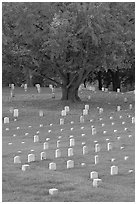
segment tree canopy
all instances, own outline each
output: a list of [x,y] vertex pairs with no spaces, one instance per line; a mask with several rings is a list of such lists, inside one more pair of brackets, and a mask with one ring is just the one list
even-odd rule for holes
[[[62,98],[66,100],[70,99],[70,94],[73,101],[79,100],[77,91],[79,86],[89,74],[95,70],[109,69],[113,70],[122,69],[126,69],[134,66],[135,22],[135,2],[108,2],[106,3],[96,2],[40,2],[36,3],[32,2],[4,2],[2,7],[3,11],[3,63],[6,70],[14,67],[27,73],[29,72],[26,70],[31,70],[31,74],[39,74],[51,81],[50,82],[55,83],[62,87],[62,91],[63,93],[67,92],[67,95],[62,94]],[[75,93],[72,97],[72,92]]]

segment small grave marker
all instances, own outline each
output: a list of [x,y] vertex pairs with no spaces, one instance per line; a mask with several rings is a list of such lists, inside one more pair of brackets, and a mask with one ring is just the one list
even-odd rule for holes
[[49,143],[48,142],[44,142],[43,144],[43,148],[44,150],[49,149]]
[[71,139],[70,140],[70,147],[73,146],[75,146],[75,139],[73,138]]
[[27,171],[25,170],[29,169],[29,165],[28,164],[24,164],[23,166],[22,164],[22,171]]
[[18,109],[14,109],[13,114],[14,117],[18,117],[19,116],[19,112]]
[[33,154],[28,154],[28,163],[36,161],[35,160],[35,155]]
[[90,178],[93,179],[97,179],[98,177],[98,172],[94,171],[90,172]]
[[45,160],[46,158],[46,153],[45,152],[41,152],[40,154],[40,158],[41,160]]
[[39,116],[42,117],[44,116],[44,114],[42,110],[39,110]]
[[52,163],[54,162],[50,163],[49,164],[49,169],[52,170],[56,170],[56,163]]
[[39,137],[40,136],[36,135],[34,137],[34,143],[39,142]]
[[67,169],[72,168],[74,168],[74,161],[72,160],[68,160],[67,163]]
[[55,150],[55,158],[57,158],[61,157],[61,153],[60,149],[56,149],[58,150]]
[[108,151],[112,150],[112,143],[108,143],[107,145],[107,149]]
[[88,147],[87,146],[83,146],[83,155],[88,154]]
[[53,196],[56,196],[58,193],[58,189],[54,188],[50,189],[49,190],[49,194]]
[[73,148],[69,148],[68,151],[68,157],[73,156],[74,155],[73,150]]
[[21,161],[20,156],[15,156],[14,159],[14,163],[21,163]]
[[100,146],[97,142],[97,144],[95,144],[95,152],[99,152],[100,150]]
[[98,179],[93,179],[93,187],[99,187],[101,185],[102,181],[101,179],[97,178]]
[[6,117],[4,119],[4,124],[9,123],[9,119],[10,118]]
[[62,117],[60,120],[60,125],[64,125],[64,119]]
[[80,116],[80,123],[84,123],[84,116]]
[[132,104],[130,104],[129,107],[130,111],[132,108]]
[[95,160],[95,165],[99,163],[99,156],[97,155],[96,154],[94,158]]
[[111,166],[111,175],[117,175],[118,173],[118,166]]
[[117,106],[117,111],[120,111],[121,107],[119,106]]

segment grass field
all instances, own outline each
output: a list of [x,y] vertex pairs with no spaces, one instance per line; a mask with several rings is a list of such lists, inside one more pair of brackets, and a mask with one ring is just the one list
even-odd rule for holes
[[[83,91],[80,95],[82,102],[77,104],[71,104],[60,101],[61,95],[60,89],[56,89],[56,98],[52,100],[49,88],[42,88],[41,94],[37,94],[35,88],[30,88],[26,94],[22,88],[16,88],[15,93],[15,97],[13,101],[9,101],[10,88],[3,88],[3,96],[2,100],[3,104],[2,116],[10,118],[10,124],[3,124],[2,149],[2,201],[5,202],[90,202],[131,202],[135,201],[135,128],[131,118],[135,116],[134,97],[134,93],[106,93],[98,91],[95,93],[88,91]],[[102,181],[101,185],[97,188],[93,187],[90,175],[90,171],[97,171]],[[22,164],[27,164],[27,155],[34,152],[37,161],[30,163],[30,168],[24,172],[21,169]],[[66,156],[69,146],[69,138],[72,134],[75,140],[74,155],[70,157]],[[61,111],[65,105],[69,105],[70,111],[65,118],[65,125],[59,125],[59,119],[62,118]],[[40,154],[43,150],[43,144],[46,140],[46,138],[50,138],[49,143],[49,149],[45,151],[48,159],[40,161]],[[89,104],[90,108],[89,113],[85,118],[85,122],[80,124],[79,119],[85,104]],[[9,110],[11,107],[19,109],[19,116],[16,122]],[[57,140],[60,140],[61,158],[55,158],[55,153]],[[119,170],[118,175],[110,175],[110,169],[112,165],[118,166]],[[49,195],[49,188],[58,188],[58,195],[54,196]],[[67,170],[67,160],[74,160],[74,168]],[[49,162],[55,162],[57,166],[56,171],[49,170]],[[21,164],[14,164],[13,158],[18,155],[21,157]],[[101,144],[101,148],[100,152],[94,152],[94,145],[97,143]],[[113,148],[111,151],[107,151],[107,139],[112,142]],[[82,145],[88,146],[88,153],[85,155],[82,154]],[[35,134],[39,135],[40,141],[34,144],[33,138]],[[95,135],[91,135],[91,125],[94,125],[97,131]],[[99,155],[99,163],[94,165],[94,155]],[[99,114],[97,107],[102,107],[105,111],[101,114]],[[39,110],[43,110],[44,116],[39,118]],[[121,105],[121,111],[117,112],[117,105]],[[129,104],[133,104],[133,109],[129,110]],[[91,100],[86,99],[91,94]],[[129,101],[124,102],[125,96]],[[128,156],[128,160],[124,160],[125,156]],[[110,159],[115,158],[113,162]],[[70,123],[74,120],[74,124]],[[124,120],[125,124],[121,124]],[[102,123],[106,124],[102,127]],[[42,128],[39,124],[43,124]],[[102,133],[106,130],[106,134]],[[120,139],[116,139],[119,135]],[[71,130],[72,126],[75,129]],[[127,127],[127,130],[123,129]],[[131,172],[128,170],[134,170]]]

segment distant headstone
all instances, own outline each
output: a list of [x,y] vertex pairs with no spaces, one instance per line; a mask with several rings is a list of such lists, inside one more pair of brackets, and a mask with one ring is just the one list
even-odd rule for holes
[[102,89],[103,93],[105,90],[105,88],[103,86]]
[[95,164],[98,164],[99,162],[99,156],[97,155],[96,154],[94,158],[95,160]]
[[46,158],[46,153],[45,152],[41,152],[40,154],[40,158],[41,160],[45,160]]
[[97,142],[97,144],[95,144],[95,152],[99,152],[100,150],[100,146]]
[[132,104],[130,104],[129,107],[130,111],[132,108]]
[[54,188],[50,189],[49,190],[49,194],[53,196],[56,196],[58,193],[58,189]]
[[68,151],[68,157],[73,156],[74,155],[73,150],[73,148],[69,148]]
[[14,163],[21,163],[21,161],[20,156],[15,156],[14,159]]
[[111,175],[115,175],[118,174],[118,166],[111,166]]
[[9,119],[10,118],[6,117],[4,119],[4,124],[9,123]]
[[62,150],[58,149],[56,150],[55,151],[55,158],[57,158],[61,157],[61,151]]
[[44,142],[43,144],[43,148],[44,150],[49,149],[49,143],[48,142]]
[[80,116],[80,123],[84,123],[84,116]]
[[42,117],[44,116],[44,114],[42,110],[39,110],[39,116]]
[[14,109],[13,114],[14,117],[18,117],[19,116],[19,112],[18,109]]
[[61,147],[60,146],[60,140],[57,140],[57,148]]
[[25,170],[29,169],[29,165],[28,164],[24,164],[23,166],[22,164],[22,171],[27,171]]
[[87,103],[85,106],[85,110],[89,110],[89,105]]
[[98,177],[98,172],[94,171],[90,172],[90,178],[93,179],[97,179]]
[[75,146],[75,140],[76,139],[72,138],[70,140],[70,147],[73,146]]
[[27,84],[24,84],[24,91],[27,92]]
[[39,142],[39,137],[40,136],[36,135],[34,137],[34,143]]
[[64,110],[61,111],[61,116],[66,116],[66,111]]
[[60,125],[63,125],[64,123],[64,119],[62,117],[60,120]]
[[53,162],[49,164],[49,169],[52,170],[56,170],[56,163],[53,163]]
[[88,147],[87,146],[83,146],[83,155],[88,154]]
[[96,133],[96,128],[93,126],[91,126],[91,131],[92,135],[95,135]]
[[64,109],[66,112],[69,112],[70,108],[69,110],[69,106],[65,106]]
[[132,123],[135,123],[135,117],[132,117]]
[[88,109],[84,109],[83,112],[83,116],[86,115],[88,115]]
[[101,185],[102,181],[101,179],[97,178],[98,179],[93,179],[93,187],[99,187]]
[[68,160],[67,163],[67,169],[70,168],[74,168],[74,161],[72,160]]
[[33,154],[29,154],[28,157],[28,163],[36,161],[35,160],[35,155]]
[[118,87],[117,90],[118,94],[120,91],[120,89]]
[[107,145],[107,149],[108,151],[112,150],[112,143],[108,143]]
[[121,107],[119,106],[117,106],[117,111],[120,111]]

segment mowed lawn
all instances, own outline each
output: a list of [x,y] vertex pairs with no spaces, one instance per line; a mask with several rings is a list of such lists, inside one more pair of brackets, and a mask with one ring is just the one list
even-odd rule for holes
[[[2,149],[2,201],[5,202],[83,202],[135,202],[135,124],[131,122],[135,114],[134,99],[134,93],[106,93],[99,91],[95,93],[86,90],[81,92],[80,95],[82,102],[77,104],[71,104],[60,101],[61,95],[61,89],[56,89],[55,99],[51,99],[51,91],[47,88],[42,88],[41,94],[38,94],[35,88],[28,89],[28,92],[24,92],[23,88],[15,88],[15,97],[13,101],[9,101],[10,88],[3,88],[3,111],[3,117],[10,117],[10,124],[3,124]],[[102,182],[98,188],[92,187],[92,179],[90,179],[90,172],[97,171]],[[31,167],[24,172],[20,169],[23,164],[27,164],[27,159],[29,153],[34,153],[36,157],[36,161],[28,164]],[[60,126],[59,121],[61,117],[61,110],[68,104],[70,108],[69,113],[64,118],[65,124]],[[90,108],[89,113],[85,118],[85,122],[80,124],[79,119],[82,114],[85,104],[89,104]],[[75,140],[74,155],[69,158],[67,153],[70,146],[69,142],[72,135]],[[60,139],[61,158],[55,158],[56,143]],[[19,116],[15,122],[13,115],[10,111],[11,107],[19,109]],[[110,170],[113,165],[118,166],[119,170],[118,175],[110,175]],[[55,196],[49,195],[49,188],[58,188],[58,195]],[[67,160],[74,160],[74,168],[67,170]],[[49,170],[49,163],[55,162],[57,167],[56,171]],[[21,164],[14,164],[13,158],[18,155],[21,159]],[[43,144],[48,137],[49,149],[43,150]],[[96,143],[100,144],[101,148],[100,152],[95,152],[94,147]],[[42,151],[46,151],[46,159],[41,161],[40,154]],[[113,147],[111,151],[107,151],[107,142],[111,142]],[[91,128],[92,124],[96,129],[97,133],[94,135],[91,134]],[[88,149],[87,154],[83,155],[82,147],[86,145]],[[94,160],[95,155],[99,155],[99,163],[95,165]],[[39,142],[34,143],[34,135],[39,135]],[[41,117],[39,116],[39,110],[43,110],[45,116]],[[103,113],[99,115],[98,106],[104,109]],[[117,112],[117,105],[121,105],[121,110]],[[129,104],[134,105],[130,111]],[[125,96],[129,101],[124,102]],[[91,95],[91,99],[87,100],[89,95]],[[125,155],[128,158],[125,160]]]

